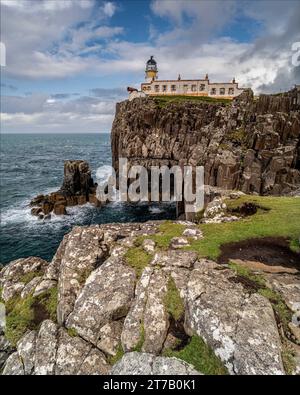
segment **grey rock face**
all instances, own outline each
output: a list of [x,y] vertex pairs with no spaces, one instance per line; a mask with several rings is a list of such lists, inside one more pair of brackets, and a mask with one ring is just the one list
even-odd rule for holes
[[150,166],[168,166],[188,164],[194,166],[204,166],[204,184],[222,188],[240,190],[246,193],[252,192],[277,195],[292,192],[300,187],[300,171],[296,164],[299,163],[300,113],[292,108],[292,93],[286,93],[280,97],[273,95],[261,95],[258,100],[254,100],[252,95],[245,96],[241,95],[227,106],[217,103],[194,102],[190,101],[174,103],[170,103],[162,107],[157,104],[155,98],[148,98],[118,103],[112,130],[112,143],[113,165],[118,172],[119,157],[128,158],[129,166],[137,164],[150,168]]
[[114,366],[111,372],[111,375],[167,375],[171,373],[173,375],[198,375],[201,374],[197,371],[190,365],[185,362],[175,358],[161,357],[157,357],[151,354],[134,352],[132,352],[124,355],[122,359]]
[[91,344],[76,336],[74,337],[69,336],[64,329],[59,329],[59,339],[56,358],[55,371],[55,375],[66,375],[89,374],[91,375],[96,374],[100,375],[109,373],[109,366],[106,361],[104,355],[99,350],[92,348]]
[[155,266],[156,265],[163,267],[164,266],[168,266],[181,267],[190,268],[193,266],[197,259],[197,253],[192,251],[178,251],[170,250],[166,252],[160,252],[156,253],[152,261],[151,260],[151,265]]
[[72,312],[75,301],[86,280],[91,272],[104,261],[108,253],[108,247],[104,240],[104,234],[98,226],[92,226],[88,228],[82,227],[77,227],[73,228],[72,232],[67,235],[67,240],[63,242],[63,251],[61,260],[59,264],[58,291],[58,309],[57,307],[58,323],[60,324],[64,323],[68,316]]
[[241,284],[231,281],[233,274],[230,270],[217,270],[205,265],[203,261],[201,268],[193,270],[189,279],[186,306],[185,326],[187,332],[191,334],[195,332],[200,336],[213,348],[215,352],[224,362],[231,374],[284,374],[281,356],[281,345],[273,311],[270,302],[258,294],[248,294]]
[[99,339],[100,329],[109,322],[126,316],[129,310],[134,294],[136,276],[134,270],[111,258],[102,265],[98,269],[94,270],[87,280],[79,296],[76,301],[75,306],[66,323],[67,327],[76,329],[79,335],[91,343],[96,345]]
[[36,340],[35,363],[34,361],[36,375],[53,375],[55,371],[55,365],[56,355],[58,343],[58,326],[48,319],[42,323]]
[[2,297],[4,301],[8,301],[11,298],[21,293],[24,289],[26,285],[25,276],[32,274],[38,276],[43,274],[48,264],[48,262],[40,258],[34,257],[27,258],[22,258],[11,262],[2,269],[0,273],[0,285],[2,288]]
[[6,362],[4,369],[2,373],[4,375],[25,375],[23,365],[20,357],[18,353],[16,352],[14,352],[14,353],[10,355]]
[[169,326],[169,318],[165,306],[164,299],[167,289],[168,276],[160,270],[155,270],[151,276],[148,288],[146,305],[145,307],[143,325],[144,323],[144,341],[142,349],[145,352],[150,352],[156,354],[158,354],[161,350],[167,334]]

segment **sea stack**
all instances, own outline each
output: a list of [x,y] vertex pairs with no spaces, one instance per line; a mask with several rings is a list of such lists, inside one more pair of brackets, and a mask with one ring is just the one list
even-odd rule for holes
[[64,164],[64,177],[62,186],[59,190],[48,195],[39,195],[31,201],[30,205],[32,206],[31,213],[37,216],[41,219],[51,219],[51,212],[57,215],[63,215],[67,214],[66,207],[69,206],[82,205],[88,202],[94,203],[97,207],[100,206],[100,201],[97,199],[96,194],[97,185],[91,176],[91,170],[88,162],[83,160],[67,160]]

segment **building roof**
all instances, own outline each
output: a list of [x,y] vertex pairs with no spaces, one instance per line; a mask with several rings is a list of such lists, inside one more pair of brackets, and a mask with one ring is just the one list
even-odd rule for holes
[[154,56],[151,56],[149,60],[147,61],[147,65],[157,65],[157,63],[154,59]]

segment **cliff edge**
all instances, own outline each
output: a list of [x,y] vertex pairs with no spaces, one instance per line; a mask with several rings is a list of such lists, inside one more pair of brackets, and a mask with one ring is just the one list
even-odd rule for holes
[[226,189],[236,189],[249,193],[280,195],[291,193],[300,188],[300,111],[293,103],[293,93],[289,92],[279,95],[261,95],[258,99],[254,98],[252,91],[248,90],[231,102],[221,101],[206,101],[199,98],[189,99],[177,98],[139,98],[132,101],[125,101],[117,104],[116,114],[112,130],[112,144],[113,166],[118,170],[118,157],[126,157],[130,164],[139,164],[148,168],[152,165],[180,165],[205,166],[205,184]]

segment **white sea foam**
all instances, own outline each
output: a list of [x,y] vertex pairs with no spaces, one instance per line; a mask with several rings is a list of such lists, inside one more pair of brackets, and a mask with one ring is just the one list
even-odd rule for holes
[[155,207],[149,207],[149,211],[153,214],[159,214],[164,212],[166,210],[161,209],[163,208]]

